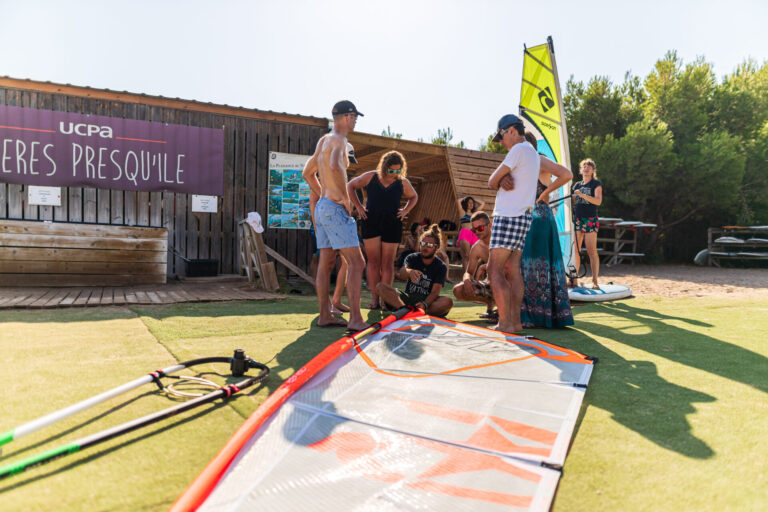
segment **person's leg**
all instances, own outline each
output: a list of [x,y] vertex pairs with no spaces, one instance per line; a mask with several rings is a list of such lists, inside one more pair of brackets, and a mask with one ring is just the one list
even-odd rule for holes
[[453,305],[453,301],[451,298],[443,296],[439,296],[429,307],[427,311],[428,315],[443,317],[441,316],[446,316],[451,309]]
[[584,234],[585,243],[590,260],[590,264],[592,275],[593,288],[598,288],[599,257],[597,251],[597,232],[595,231]]
[[399,243],[395,243],[381,242],[381,282],[391,285],[393,284],[394,276],[394,262]]
[[383,301],[391,307],[396,308],[401,308],[405,306],[397,290],[391,285],[387,284],[381,281],[377,286],[376,291]]
[[508,282],[504,275],[505,265],[511,254],[510,250],[500,247],[495,247],[490,250],[490,255],[487,269],[491,287],[498,311],[499,315],[499,323],[492,329],[508,332],[512,332],[514,327],[510,314],[512,301],[511,292]]
[[332,312],[338,314],[345,312],[349,312],[349,308],[341,302],[342,296],[346,285],[348,273],[348,265],[343,255],[340,255],[341,259],[341,265],[337,275],[336,283],[332,300],[331,301]]
[[362,284],[362,275],[364,264],[363,257],[359,247],[360,246],[342,248],[340,251],[348,266],[346,287],[350,311],[350,319],[348,325],[351,330],[360,330],[366,328],[367,324],[363,320],[360,309],[360,300]]
[[576,245],[574,253],[574,263],[575,267],[576,275],[571,281],[572,281],[573,286],[578,286],[578,277],[581,261],[580,253],[584,239],[584,232],[579,230],[575,231],[576,239]]
[[332,325],[341,326],[346,326],[345,322],[332,316],[330,308],[329,292],[330,286],[330,275],[335,263],[335,251],[331,248],[320,249],[320,254],[317,272],[316,286],[319,308],[319,313],[318,326],[328,326]]
[[466,269],[468,264],[471,247],[468,241],[462,238],[459,242],[460,253],[461,257],[462,271],[462,276]]
[[466,287],[463,281],[453,286],[452,292],[455,298],[461,301],[478,303],[483,304],[489,309],[493,306],[493,299],[479,295],[474,287]]
[[507,280],[510,292],[510,309],[509,314],[512,326],[512,332],[519,331],[523,328],[520,317],[524,288],[524,283],[520,267],[520,263],[522,255],[522,251],[512,251],[506,262],[504,271],[506,280]]
[[379,307],[379,298],[377,292],[377,286],[381,279],[381,249],[382,251],[381,236],[372,238],[364,239],[365,250],[368,260],[366,265],[368,286],[372,294],[372,301],[368,308],[374,309]]

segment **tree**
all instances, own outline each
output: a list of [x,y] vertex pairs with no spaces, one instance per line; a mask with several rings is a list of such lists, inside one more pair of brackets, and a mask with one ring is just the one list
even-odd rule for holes
[[493,153],[506,154],[508,151],[505,146],[499,143],[493,142],[492,140],[495,135],[495,132],[488,136],[486,143],[480,146],[479,150]]
[[456,144],[450,144],[453,138],[453,134],[451,128],[447,127],[446,129],[437,129],[437,135],[432,137],[430,142],[433,144],[442,145],[459,148],[466,148],[463,140]]
[[399,139],[402,139],[402,133],[396,133],[392,131],[389,125],[387,125],[387,128],[381,132],[381,135],[387,137]]

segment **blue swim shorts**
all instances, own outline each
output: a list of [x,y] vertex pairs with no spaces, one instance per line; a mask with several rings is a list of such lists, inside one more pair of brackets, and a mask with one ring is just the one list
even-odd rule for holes
[[316,206],[315,213],[317,244],[318,249],[331,248],[335,250],[350,247],[359,247],[357,229],[357,225],[354,219],[349,215],[344,207],[326,198],[320,198]]

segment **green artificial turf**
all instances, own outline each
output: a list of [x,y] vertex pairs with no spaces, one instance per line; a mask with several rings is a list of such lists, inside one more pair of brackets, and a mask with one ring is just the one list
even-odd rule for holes
[[[764,440],[768,425],[768,301],[646,297],[575,307],[576,327],[555,331],[532,329],[526,333],[598,358],[554,504],[554,510],[760,510],[768,501],[768,449]],[[197,357],[231,354],[236,347],[273,368],[266,384],[226,404],[208,405],[4,480],[0,480],[0,511],[166,510],[258,404],[285,379],[343,333],[343,328],[317,328],[315,297],[295,296],[276,302],[246,302],[0,312],[0,371],[4,385],[0,395],[0,432],[173,363]],[[0,464],[6,464],[176,403],[148,385],[4,446]],[[475,323],[482,307],[459,303],[448,318]],[[228,369],[213,365],[202,369],[228,375]],[[369,312],[370,322],[382,317],[381,312]]]

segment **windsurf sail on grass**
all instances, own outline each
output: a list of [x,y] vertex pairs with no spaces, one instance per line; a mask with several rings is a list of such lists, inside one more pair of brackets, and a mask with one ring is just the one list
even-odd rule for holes
[[591,358],[534,338],[504,334],[481,327],[428,316],[418,310],[385,318],[376,329],[335,342],[277,389],[237,432],[176,503],[172,510],[238,511],[263,510],[549,510],[593,366]]
[[[566,122],[555,58],[553,42],[550,36],[545,44],[524,49],[524,55],[520,107],[520,114],[529,130],[537,137],[539,153],[571,169]],[[571,194],[569,183],[551,195],[550,200],[553,204],[553,211],[557,225],[563,261],[567,270],[574,264],[573,252],[575,247],[570,200],[555,201]]]

